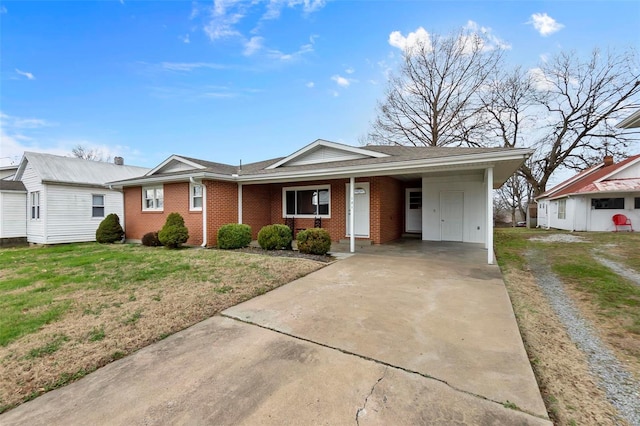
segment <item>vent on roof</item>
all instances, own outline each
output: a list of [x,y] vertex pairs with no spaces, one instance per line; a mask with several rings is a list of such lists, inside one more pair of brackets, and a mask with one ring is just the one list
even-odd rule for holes
[[114,156],[114,164],[116,165],[120,165],[120,166],[124,165],[124,161],[123,157],[116,156],[115,158]]

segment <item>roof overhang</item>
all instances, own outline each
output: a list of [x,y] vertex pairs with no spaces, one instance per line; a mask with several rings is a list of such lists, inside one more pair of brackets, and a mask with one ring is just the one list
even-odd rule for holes
[[375,176],[427,175],[431,173],[448,172],[454,173],[461,170],[482,170],[490,167],[494,167],[494,175],[493,186],[498,189],[534,151],[530,149],[513,149],[503,151],[467,154],[435,158],[398,161],[391,162],[344,166],[340,167],[310,168],[291,170],[281,169],[266,173],[241,175],[234,174],[230,175],[199,171],[188,173],[154,176],[146,176],[126,180],[110,182],[107,184],[117,187],[125,187],[189,181],[193,179],[205,179],[234,182],[246,184],[258,184],[358,177]]
[[628,117],[626,118],[616,125],[616,127],[624,129],[636,128],[640,128],[640,109],[639,109]]

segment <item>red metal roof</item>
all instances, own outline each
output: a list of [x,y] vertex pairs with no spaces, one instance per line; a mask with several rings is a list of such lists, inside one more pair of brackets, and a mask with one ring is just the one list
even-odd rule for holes
[[602,192],[624,192],[640,190],[640,175],[638,178],[618,179],[605,179],[606,177],[627,166],[640,160],[640,154],[628,158],[618,163],[606,166],[602,163],[587,169],[568,179],[535,198],[553,198],[551,199],[561,198],[572,194]]

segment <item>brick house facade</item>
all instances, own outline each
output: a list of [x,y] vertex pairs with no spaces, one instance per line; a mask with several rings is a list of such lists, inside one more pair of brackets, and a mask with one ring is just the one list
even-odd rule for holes
[[[382,244],[399,238],[409,229],[426,240],[484,243],[487,248],[492,247],[492,190],[503,184],[532,152],[526,149],[369,146],[359,148],[321,140],[317,140],[289,156],[241,166],[233,166],[181,156],[173,155],[142,177],[111,183],[124,191],[124,218],[126,239],[139,241],[145,233],[160,230],[169,213],[177,212],[182,215],[189,230],[189,245],[216,246],[218,228],[228,223],[243,223],[251,226],[254,240],[263,226],[294,221],[294,231],[319,225],[328,231],[333,241],[348,239],[364,238],[375,244]],[[351,215],[353,215],[354,235],[350,235]],[[410,204],[408,189],[414,196]],[[409,217],[409,208],[415,209]]]

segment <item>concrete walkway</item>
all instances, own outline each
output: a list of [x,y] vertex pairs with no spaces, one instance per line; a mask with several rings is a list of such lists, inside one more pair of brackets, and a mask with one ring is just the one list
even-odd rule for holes
[[414,247],[392,248],[385,252],[354,255],[269,293],[229,309],[220,316],[214,317],[109,365],[64,388],[49,393],[0,416],[0,424],[249,424],[360,424],[515,424],[550,425],[519,335],[506,291],[497,267],[486,265],[486,251],[460,246],[448,250],[420,243]]

